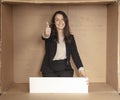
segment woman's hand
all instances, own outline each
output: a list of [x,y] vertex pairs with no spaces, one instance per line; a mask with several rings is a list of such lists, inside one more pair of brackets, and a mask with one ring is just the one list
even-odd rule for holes
[[80,70],[79,72],[81,77],[85,77],[86,78],[86,82],[89,86],[89,80],[85,72],[85,70]]
[[49,37],[51,33],[51,29],[48,22],[46,22],[45,35],[47,37]]
[[79,73],[81,77],[87,77],[85,71],[86,70],[80,70]]

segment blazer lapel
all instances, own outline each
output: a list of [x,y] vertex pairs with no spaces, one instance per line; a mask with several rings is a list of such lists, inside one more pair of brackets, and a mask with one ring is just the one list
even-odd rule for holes
[[69,51],[69,44],[65,42],[66,48],[66,56],[68,59]]
[[50,48],[51,60],[52,60],[56,53],[57,47],[57,43],[53,41],[52,42]]

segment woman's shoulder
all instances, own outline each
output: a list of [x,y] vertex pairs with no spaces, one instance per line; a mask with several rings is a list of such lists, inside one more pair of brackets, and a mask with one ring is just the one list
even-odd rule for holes
[[72,34],[70,34],[69,37],[70,43],[73,43],[74,39],[74,35]]
[[74,35],[72,34],[70,34],[70,39],[74,39]]

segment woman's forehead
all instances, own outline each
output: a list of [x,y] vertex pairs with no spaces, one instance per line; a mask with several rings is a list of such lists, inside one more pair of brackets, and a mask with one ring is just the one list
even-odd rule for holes
[[54,17],[57,18],[61,18],[59,19],[63,18],[63,15],[62,14],[58,14]]

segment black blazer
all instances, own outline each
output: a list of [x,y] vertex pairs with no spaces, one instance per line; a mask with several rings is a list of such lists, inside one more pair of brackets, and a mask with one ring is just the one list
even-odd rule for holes
[[[46,39],[42,37],[43,40],[45,40],[45,55],[42,63],[41,70],[43,72],[49,71],[51,66],[52,66],[52,60],[55,55],[57,48],[57,43],[55,42],[50,38]],[[66,47],[66,51],[67,63],[67,69],[69,69],[70,68],[71,70],[70,58],[72,55],[72,58],[78,70],[80,67],[83,67],[83,65],[78,52],[75,40],[73,35],[70,35],[71,42],[69,43],[65,42]]]

